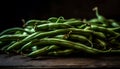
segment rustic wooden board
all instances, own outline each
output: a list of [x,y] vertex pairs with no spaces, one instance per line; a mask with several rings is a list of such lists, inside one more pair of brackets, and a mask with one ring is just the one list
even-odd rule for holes
[[32,59],[27,57],[24,57],[20,55],[16,55],[12,56],[4,54],[1,54],[0,57],[0,67],[6,68],[9,67],[9,68],[11,67],[17,69],[26,68],[24,69],[37,68],[58,68],[56,69],[61,68],[112,68],[110,67],[116,68],[120,68],[120,56],[112,56],[96,57],[40,57],[36,59]]

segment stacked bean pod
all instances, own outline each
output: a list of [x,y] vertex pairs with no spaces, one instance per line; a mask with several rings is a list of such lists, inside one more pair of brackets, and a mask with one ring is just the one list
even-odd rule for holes
[[16,27],[4,30],[4,31],[0,33],[0,50],[6,53],[13,53],[24,54],[29,57],[37,57],[46,55],[53,56],[62,56],[78,54],[82,53],[87,54],[95,54],[93,55],[99,54],[116,53],[120,53],[120,23],[119,23],[112,19],[107,19],[98,13],[98,9],[96,8],[92,9],[96,12],[96,16],[98,17],[88,20],[85,19],[83,20],[73,18],[69,19],[65,19],[62,17],[56,18],[58,17],[52,17],[47,20],[28,20],[24,25],[24,27],[20,28],[21,27]]

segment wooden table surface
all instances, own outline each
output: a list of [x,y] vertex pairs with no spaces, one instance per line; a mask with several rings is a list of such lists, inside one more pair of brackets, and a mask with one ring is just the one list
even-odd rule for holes
[[24,69],[39,68],[49,68],[47,69],[52,68],[58,69],[61,68],[112,68],[110,67],[115,68],[120,68],[120,56],[112,56],[96,57],[40,57],[36,59],[28,58],[29,57],[24,57],[20,55],[14,55],[12,56],[4,54],[0,54],[0,67],[5,68],[5,67],[8,68],[6,67],[17,69],[25,68]]

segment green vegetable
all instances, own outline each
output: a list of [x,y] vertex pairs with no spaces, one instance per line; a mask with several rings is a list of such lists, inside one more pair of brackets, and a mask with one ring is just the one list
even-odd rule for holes
[[39,25],[34,29],[37,31],[47,31],[59,29],[66,29],[64,28],[68,29],[66,28],[72,28],[73,26],[67,24],[61,23],[48,23],[50,24],[45,24]]
[[119,54],[120,52],[120,22],[117,21],[113,19],[108,19],[106,18],[98,12],[98,7],[93,8],[94,12],[95,10],[96,18],[92,18],[88,20],[86,19],[80,19],[74,18],[66,19],[63,17],[62,16],[58,17],[51,17],[45,20],[34,19],[28,20],[26,23],[24,19],[23,22],[24,23],[23,27],[15,27],[4,30],[0,33],[0,49],[2,52],[12,54],[12,53],[21,54],[27,54],[28,57],[33,57],[35,58],[41,56],[66,56],[75,54],[80,55],[82,54],[89,55],[87,54],[91,55],[110,54]]
[[13,34],[17,31],[27,32],[28,33],[32,33],[28,31],[27,31],[22,28],[16,27],[8,29],[7,29],[0,33],[0,36],[7,34]]
[[9,41],[20,40],[28,36],[26,35],[21,35],[17,34],[19,35],[4,35],[0,37],[0,41]]
[[70,49],[65,49],[67,50],[60,50],[56,51],[48,52],[48,55],[57,56],[66,56],[71,54],[74,50]]
[[[45,38],[40,40],[39,41],[39,42],[35,43],[39,45],[37,46],[43,46],[44,44],[44,46],[48,45],[52,45],[52,44],[60,46],[63,46],[69,48],[75,49],[81,51],[83,51],[87,53],[94,54],[100,53],[104,53],[108,52],[106,51],[99,50],[91,47],[89,47],[83,44],[75,42],[73,42],[61,39],[51,38]],[[32,46],[31,45],[31,47],[32,47]]]

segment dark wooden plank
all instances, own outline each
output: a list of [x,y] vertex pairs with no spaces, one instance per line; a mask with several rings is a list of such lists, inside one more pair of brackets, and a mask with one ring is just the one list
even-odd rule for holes
[[27,57],[22,57],[24,56],[18,55],[10,56],[5,54],[1,54],[0,57],[0,66],[2,67],[6,67],[19,68],[17,69],[22,68],[27,68],[25,69],[35,68],[109,68],[113,67],[116,68],[120,68],[120,56],[112,56],[96,57],[40,57],[36,59],[32,59]]

